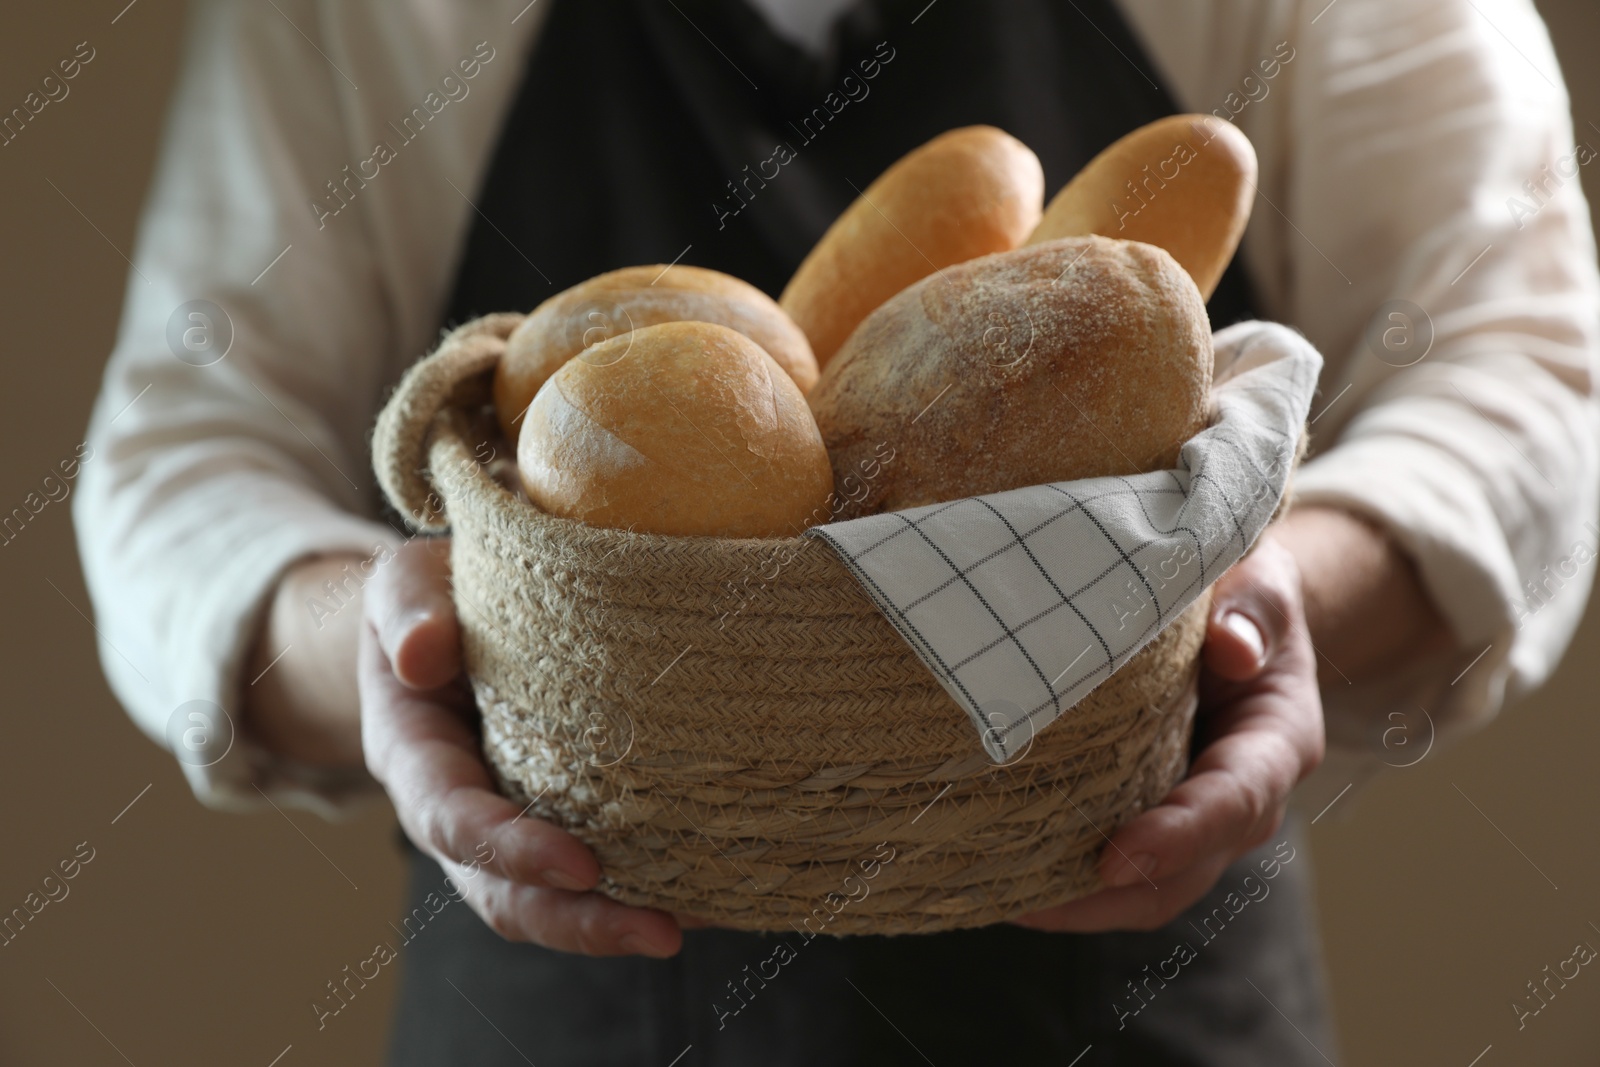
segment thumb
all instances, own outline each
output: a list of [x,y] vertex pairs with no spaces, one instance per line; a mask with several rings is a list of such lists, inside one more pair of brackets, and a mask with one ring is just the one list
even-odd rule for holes
[[446,538],[416,538],[400,547],[393,558],[366,590],[366,615],[398,679],[413,689],[433,689],[448,683],[460,671],[459,628],[450,589],[449,542]]
[[1261,544],[1216,582],[1209,615],[1204,653],[1206,667],[1219,677],[1232,681],[1247,681],[1260,675],[1284,637],[1289,621],[1284,607],[1289,595],[1279,587],[1283,568],[1272,566],[1271,553],[1287,551],[1269,540]]

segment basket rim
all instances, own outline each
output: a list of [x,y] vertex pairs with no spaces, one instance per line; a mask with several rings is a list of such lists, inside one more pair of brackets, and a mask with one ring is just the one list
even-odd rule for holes
[[[498,312],[476,318],[447,333],[436,348],[409,369],[380,414],[371,449],[382,489],[406,523],[418,532],[443,534],[451,528],[442,480],[463,484],[451,474],[472,467],[478,490],[498,495],[495,504],[523,510],[528,524],[556,536],[581,539],[582,546],[621,550],[624,546],[669,552],[674,546],[718,548],[735,555],[764,555],[775,549],[807,552],[806,544],[826,548],[812,532],[830,524],[820,521],[799,535],[759,538],[661,534],[594,525],[553,515],[505,487],[467,448],[462,399],[464,392],[487,398],[489,381],[504,354],[510,333],[528,317],[521,312]],[[446,462],[436,462],[434,452],[442,448]],[[904,513],[918,508],[899,508],[882,514]],[[1286,492],[1278,510],[1285,510],[1290,493]]]

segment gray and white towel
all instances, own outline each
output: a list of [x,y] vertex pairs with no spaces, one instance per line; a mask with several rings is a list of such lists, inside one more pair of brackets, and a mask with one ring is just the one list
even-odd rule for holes
[[1216,333],[1211,425],[1183,446],[1177,468],[1145,474],[1052,483],[820,526],[806,532],[830,542],[880,608],[970,717],[991,757],[1004,763],[1024,751],[1037,732],[1062,715],[1144,646],[1249,549],[1270,519],[1287,485],[1322,363],[1320,354],[1297,332],[1276,324],[1249,321]]

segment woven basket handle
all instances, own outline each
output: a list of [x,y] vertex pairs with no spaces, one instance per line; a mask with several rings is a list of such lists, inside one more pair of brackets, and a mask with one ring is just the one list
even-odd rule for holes
[[468,322],[446,335],[435,350],[408,370],[379,415],[371,444],[377,480],[392,505],[420,532],[442,532],[449,527],[442,502],[430,479],[427,460],[431,441],[441,424],[441,417],[457,397],[462,386],[495,367],[505,350],[508,336],[526,317],[519,313],[497,313]]

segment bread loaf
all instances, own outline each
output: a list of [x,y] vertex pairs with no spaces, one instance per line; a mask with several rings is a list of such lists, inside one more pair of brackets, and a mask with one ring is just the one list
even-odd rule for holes
[[1212,360],[1211,337],[1203,302],[1193,281],[1167,252],[1151,245],[1087,236],[1038,244],[953,266],[906,289],[870,315],[825,369],[809,399],[835,470],[842,519],[1054,481],[1142,472],[1173,466],[1183,443],[1206,425]]
[[832,225],[797,270],[778,301],[807,335],[818,363],[824,367],[854,329],[874,309],[908,285],[943,268],[977,257],[1018,247],[1038,222],[1043,199],[1043,172],[1036,155],[1018,140],[994,127],[976,126],[949,131],[903,157],[872,183]]
[[755,538],[789,536],[828,516],[832,477],[825,449],[800,389],[753,340],[728,327],[696,320],[647,326],[593,345],[560,367],[540,389],[528,409],[518,445],[518,470],[531,502],[548,513],[596,525],[645,533]]
[[720,272],[697,267],[652,265],[625,268],[599,275],[544,301],[512,334],[495,376],[494,395],[497,416],[508,441],[516,442],[520,419],[540,387],[557,369],[586,347],[641,327],[676,321],[705,321],[729,327],[753,339],[805,392],[814,385],[819,370],[804,334],[771,298],[750,284]]
[[1250,216],[1257,180],[1257,158],[1248,138],[1233,125],[1209,115],[1176,115],[1151,123],[1119,139],[1094,158],[1052,200],[1027,243],[1034,244],[1070,236],[1094,234],[1152,244],[1167,250],[1194,280],[1203,298],[1208,300],[1234,254]]

